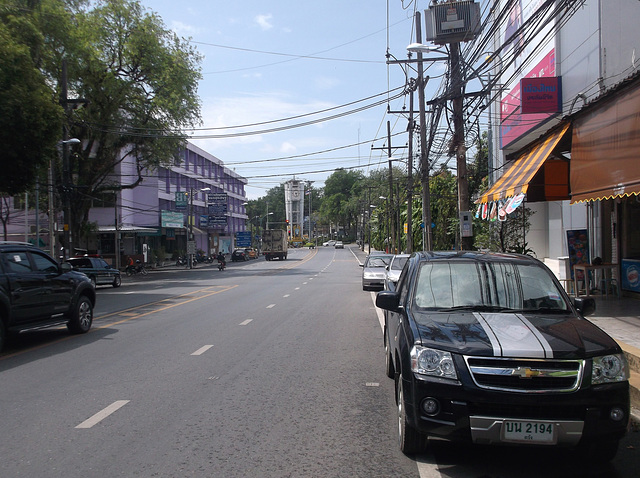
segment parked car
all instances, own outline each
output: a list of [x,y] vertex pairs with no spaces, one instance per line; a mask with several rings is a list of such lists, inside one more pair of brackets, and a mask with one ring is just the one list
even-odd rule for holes
[[379,290],[383,289],[386,275],[386,268],[394,255],[390,254],[376,253],[376,254],[369,255],[362,266],[363,267],[362,282],[363,290]]
[[245,249],[235,249],[232,253],[231,258],[232,262],[241,261],[245,261],[249,260],[247,253],[246,253]]
[[250,259],[256,259],[258,256],[257,252],[255,249],[251,248],[245,248],[245,252],[249,260]]
[[384,332],[387,376],[395,379],[399,442],[403,452],[410,454],[423,451],[429,436],[487,445],[504,444],[528,447],[578,447],[589,460],[612,460],[627,428],[630,413],[628,364],[618,344],[603,331],[583,317],[596,311],[593,298],[569,298],[555,277],[543,263],[529,256],[472,252],[424,252],[412,255],[402,272],[395,291],[382,291],[377,294],[376,305],[387,311]]
[[70,258],[68,261],[75,270],[82,272],[87,275],[95,287],[99,285],[110,285],[116,288],[121,286],[121,272],[117,269],[110,266],[105,260],[98,256],[85,255],[85,256]]
[[342,241],[336,241],[335,245],[334,246],[335,249],[344,249],[344,245]]
[[335,245],[337,241],[333,240],[330,240],[323,243],[323,246],[327,247],[328,246],[335,246]]
[[394,290],[397,282],[399,278],[401,272],[404,266],[407,262],[410,256],[409,254],[395,254],[386,269],[386,274],[384,286],[385,290]]
[[95,290],[88,276],[80,272],[74,271],[69,263],[59,264],[46,253],[28,243],[0,242],[0,351],[4,346],[7,332],[20,333],[54,326],[65,325],[71,333],[85,333],[89,331],[92,324],[96,295]]

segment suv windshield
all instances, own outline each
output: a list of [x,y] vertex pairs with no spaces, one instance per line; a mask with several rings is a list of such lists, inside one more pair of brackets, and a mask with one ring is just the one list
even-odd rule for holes
[[452,262],[427,262],[421,266],[416,286],[414,298],[416,306],[421,308],[489,310],[564,311],[568,309],[563,297],[550,276],[543,268],[533,264],[520,264],[496,262],[492,263]]

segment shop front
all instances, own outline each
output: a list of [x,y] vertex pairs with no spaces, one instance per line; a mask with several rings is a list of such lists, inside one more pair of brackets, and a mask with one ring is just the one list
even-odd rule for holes
[[617,284],[625,295],[640,297],[640,283],[638,277],[640,266],[640,188],[640,92],[640,76],[623,84],[611,94],[581,112],[573,121],[572,148],[570,172],[571,204],[585,202],[594,208],[599,208],[603,218],[601,232],[603,261],[619,264],[620,279]]

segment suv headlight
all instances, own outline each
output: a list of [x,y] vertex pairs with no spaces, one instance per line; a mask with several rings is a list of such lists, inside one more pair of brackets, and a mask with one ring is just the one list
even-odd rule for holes
[[457,380],[457,375],[452,355],[448,352],[415,345],[411,351],[411,363],[412,371],[419,374],[450,379]]
[[622,354],[613,354],[615,355],[610,355],[593,358],[592,373],[592,384],[599,384],[625,381],[629,379],[629,372],[626,357]]

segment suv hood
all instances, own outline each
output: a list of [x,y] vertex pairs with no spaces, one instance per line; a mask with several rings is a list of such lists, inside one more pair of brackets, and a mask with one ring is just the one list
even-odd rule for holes
[[414,317],[422,345],[467,355],[502,357],[551,358],[573,359],[620,352],[620,348],[614,340],[603,331],[588,320],[569,314],[553,315],[510,313],[466,312],[445,313],[430,312],[417,313]]

